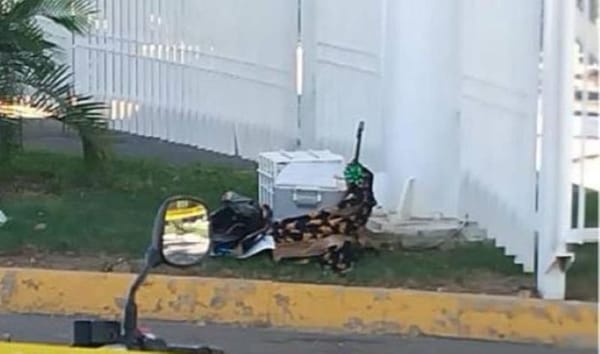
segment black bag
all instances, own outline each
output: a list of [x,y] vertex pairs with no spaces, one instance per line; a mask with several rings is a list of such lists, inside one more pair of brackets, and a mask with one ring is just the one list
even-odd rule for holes
[[212,213],[210,217],[212,230],[211,237],[211,241],[222,243],[239,241],[248,236],[267,228],[270,222],[270,210],[267,206],[262,207],[252,199],[231,191],[224,194],[221,200],[221,207]]

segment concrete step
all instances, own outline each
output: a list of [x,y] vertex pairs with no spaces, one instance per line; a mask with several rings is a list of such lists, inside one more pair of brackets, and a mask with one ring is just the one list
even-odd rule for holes
[[397,219],[394,214],[377,212],[373,214],[368,223],[367,228],[371,233],[371,238],[375,244],[386,245],[392,248],[397,248],[417,250],[422,249],[449,248],[461,243],[479,241],[483,241],[487,239],[487,232],[475,222],[466,222],[457,218],[439,217],[413,217],[406,219]]

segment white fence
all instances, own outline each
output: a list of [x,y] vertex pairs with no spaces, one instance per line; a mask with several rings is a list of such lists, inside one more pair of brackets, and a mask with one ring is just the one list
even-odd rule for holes
[[504,246],[507,254],[515,256],[515,262],[523,265],[525,271],[534,271],[534,234],[536,226],[535,206],[536,166],[536,121],[540,35],[541,1],[503,0],[488,1],[464,0],[462,4],[461,48],[462,52],[461,71],[460,162],[462,211],[486,227],[499,246]]
[[[302,141],[304,146],[332,149],[348,158],[352,157],[355,138],[355,131],[359,121],[365,121],[367,127],[363,141],[361,159],[376,171],[381,171],[384,166],[382,147],[384,122],[382,112],[386,0],[302,0],[302,44],[304,55],[304,72],[301,119]],[[343,16],[339,10],[343,8]]]
[[291,148],[296,144],[297,124],[294,118],[297,110],[295,62],[294,53],[297,37],[296,0],[257,0],[250,2],[231,0],[96,0],[100,12],[91,36],[76,39],[74,61],[77,89],[111,103],[111,123],[115,129],[231,154],[238,152],[245,157],[255,157],[260,151],[279,148]]
[[575,98],[573,122],[573,144],[571,148],[572,165],[571,174],[571,180],[576,189],[573,201],[576,213],[573,217],[572,224],[573,229],[567,240],[572,243],[597,242],[600,236],[600,229],[598,223],[600,216],[591,214],[598,213],[597,207],[600,188],[600,101],[598,95],[600,91],[600,85],[598,77],[599,63],[599,32],[598,19],[593,19],[591,15],[591,1],[581,1],[575,15],[575,46],[574,67],[575,81]]

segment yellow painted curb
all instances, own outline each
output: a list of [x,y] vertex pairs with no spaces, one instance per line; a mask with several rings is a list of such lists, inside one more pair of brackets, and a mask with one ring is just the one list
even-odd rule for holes
[[[207,323],[237,324],[284,327],[307,330],[325,330],[364,333],[419,334],[437,336],[556,344],[565,346],[596,347],[598,331],[598,306],[593,303],[553,301],[496,296],[442,293],[396,289],[383,289],[280,283],[266,281],[166,276],[150,276],[138,295],[139,312],[142,317],[149,319],[203,321]],[[99,315],[109,317],[120,316],[128,287],[134,276],[127,274],[0,268],[0,311],[8,312],[66,315],[80,314]]]
[[[115,354],[115,349],[110,348],[106,349],[99,349],[95,348],[93,349],[77,348],[58,345],[47,345],[23,343],[0,343],[0,353],[5,354],[83,354]],[[131,351],[127,351],[128,354],[141,354],[145,353],[148,354],[148,352]]]

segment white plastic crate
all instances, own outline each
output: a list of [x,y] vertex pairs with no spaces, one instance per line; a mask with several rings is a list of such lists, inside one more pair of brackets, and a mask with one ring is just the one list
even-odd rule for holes
[[323,163],[344,166],[344,160],[343,156],[334,154],[328,150],[309,150],[305,151],[281,151],[265,152],[260,154],[258,159],[259,195],[259,202],[262,204],[267,204],[274,208],[276,208],[274,195],[275,181],[277,177],[285,167],[291,163],[298,162],[316,164]]

